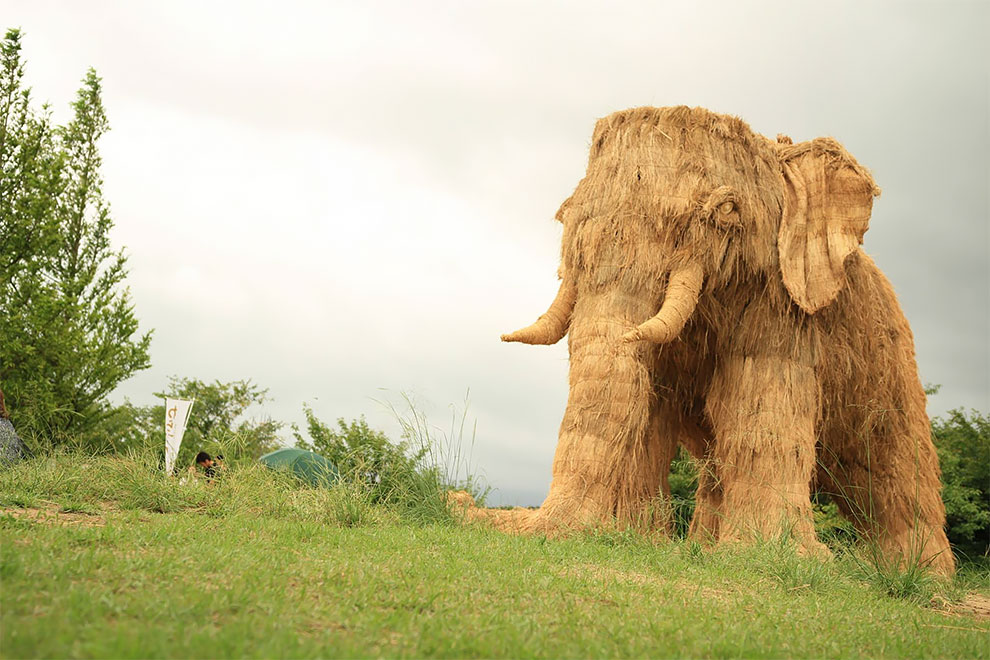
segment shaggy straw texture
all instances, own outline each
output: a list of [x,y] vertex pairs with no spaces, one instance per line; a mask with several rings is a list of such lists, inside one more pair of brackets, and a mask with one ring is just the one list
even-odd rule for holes
[[953,572],[939,491],[939,474],[914,357],[912,336],[889,283],[860,248],[878,190],[868,172],[831,138],[795,144],[785,137],[773,142],[756,134],[741,120],[696,108],[634,108],[600,119],[594,131],[586,175],[556,215],[563,225],[560,291],[547,312],[534,324],[502,339],[544,345],[569,335],[570,389],[555,456],[551,489],[541,509],[503,512],[472,509],[472,516],[489,518],[504,530],[554,533],[588,525],[617,524],[656,529],[665,527],[669,466],[678,442],[687,446],[703,467],[691,534],[704,541],[732,542],[789,532],[806,552],[825,553],[812,527],[810,493],[815,479],[838,498],[842,510],[895,561],[923,559],[945,574]]

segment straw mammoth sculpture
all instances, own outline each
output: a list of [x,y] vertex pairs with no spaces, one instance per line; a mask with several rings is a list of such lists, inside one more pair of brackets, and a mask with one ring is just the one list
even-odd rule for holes
[[870,175],[835,140],[823,138],[797,144],[784,137],[774,142],[752,132],[743,121],[699,108],[634,108],[600,119],[594,131],[586,175],[556,214],[563,227],[559,292],[547,312],[532,325],[501,337],[504,341],[551,345],[568,335],[570,356],[569,395],[560,430],[549,494],[538,511],[483,512],[503,528],[519,531],[550,531],[613,520],[636,525],[665,525],[657,505],[669,496],[668,471],[678,443],[686,445],[702,466],[691,535],[707,541],[727,542],[790,531],[805,551],[824,550],[815,538],[810,500],[813,483],[833,494],[843,512],[892,559],[921,558],[947,574],[954,566],[945,533],[938,467],[916,365],[911,331],[887,280],[860,247],[878,191]]

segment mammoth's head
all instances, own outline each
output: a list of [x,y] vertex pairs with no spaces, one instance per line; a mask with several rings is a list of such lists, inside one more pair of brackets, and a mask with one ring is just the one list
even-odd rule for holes
[[[832,302],[845,283],[844,261],[860,244],[868,224],[873,198],[879,192],[870,176],[836,141],[827,138],[794,145],[786,138],[773,142],[755,133],[740,119],[699,108],[676,107],[668,108],[638,108],[615,113],[598,121],[593,135],[586,175],[556,216],[564,225],[563,270],[579,274],[583,287],[635,287],[640,279],[669,279],[664,309],[627,338],[667,341],[677,334],[692,311],[703,281],[713,287],[749,272],[781,278],[793,301],[810,314]],[[671,295],[687,296],[672,302]]]

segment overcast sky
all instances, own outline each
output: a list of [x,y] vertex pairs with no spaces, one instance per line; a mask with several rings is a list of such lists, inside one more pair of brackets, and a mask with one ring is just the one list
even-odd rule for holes
[[740,116],[763,135],[834,136],[868,169],[882,188],[864,246],[890,278],[914,330],[922,380],[944,386],[929,404],[933,415],[958,406],[990,409],[990,211],[988,2],[504,2],[60,2],[0,0],[0,27],[22,27],[29,82],[61,122],[88,66],[104,79],[104,99],[112,130],[103,140],[105,191],[116,222],[113,239],[131,255],[129,283],[142,329],[154,329],[152,367],[121,386],[115,396],[150,405],[169,375],[224,380],[247,378],[270,390],[273,401],[253,414],[298,423],[304,401],[324,420],[365,415],[371,424],[395,435],[396,423],[378,401],[412,394],[436,426],[449,427],[450,409],[470,392],[469,420],[478,422],[471,464],[496,488],[495,503],[538,504],[545,494],[567,390],[567,342],[548,348],[499,343],[499,334],[527,324],[544,311],[555,294],[560,230],[552,215],[583,175],[593,122],[612,111],[640,105],[697,105]]

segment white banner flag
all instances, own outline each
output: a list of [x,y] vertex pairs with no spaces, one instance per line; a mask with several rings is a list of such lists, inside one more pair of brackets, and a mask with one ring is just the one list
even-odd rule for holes
[[171,474],[178,454],[182,439],[191,411],[193,401],[167,398],[165,412],[165,466],[166,474]]

